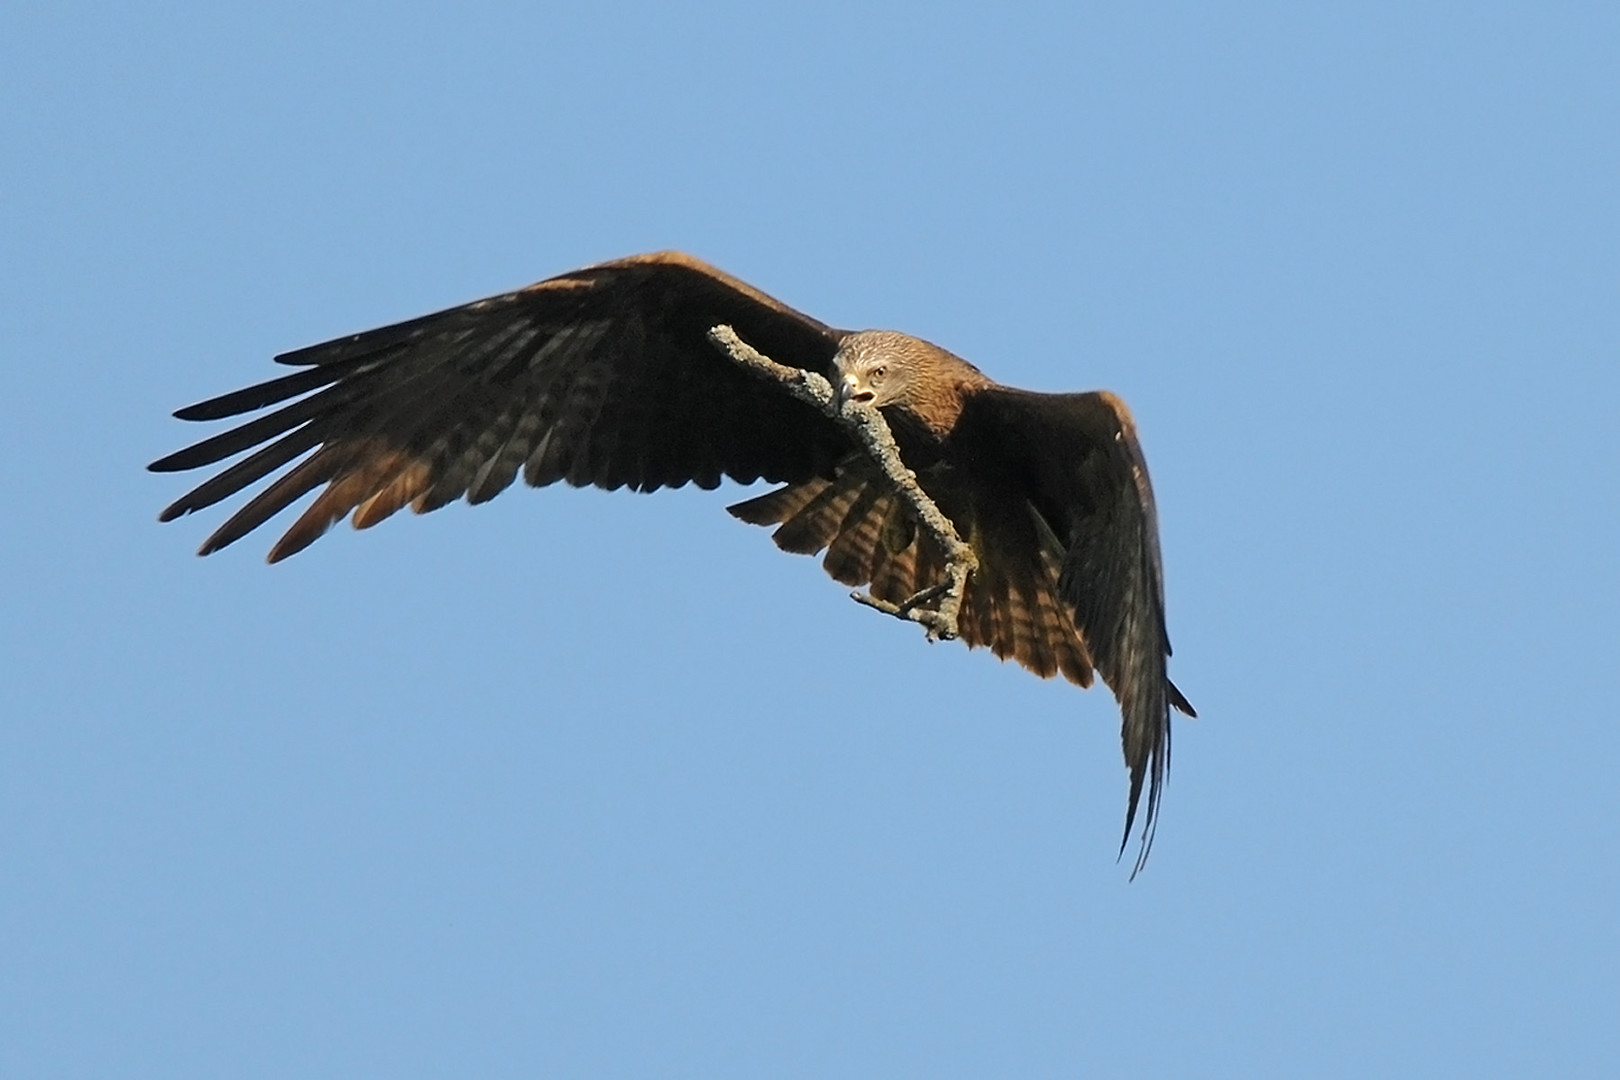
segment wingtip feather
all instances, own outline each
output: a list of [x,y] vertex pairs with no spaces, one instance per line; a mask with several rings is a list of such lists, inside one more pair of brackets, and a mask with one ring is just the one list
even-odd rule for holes
[[1194,708],[1181,692],[1173,683],[1166,680],[1170,703],[1179,711],[1191,718],[1197,718],[1198,715]]
[[147,471],[155,473],[165,473],[183,471],[191,466],[184,463],[190,449],[188,448],[168,454],[150,463],[146,467]]

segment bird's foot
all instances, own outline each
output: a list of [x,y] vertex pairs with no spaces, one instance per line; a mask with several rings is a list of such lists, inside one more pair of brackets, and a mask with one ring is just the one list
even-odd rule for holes
[[953,583],[947,580],[924,589],[898,604],[876,598],[869,593],[853,592],[850,597],[859,603],[902,620],[916,622],[925,628],[929,640],[951,640],[959,636],[955,618],[949,617],[934,608],[922,606],[952,591]]

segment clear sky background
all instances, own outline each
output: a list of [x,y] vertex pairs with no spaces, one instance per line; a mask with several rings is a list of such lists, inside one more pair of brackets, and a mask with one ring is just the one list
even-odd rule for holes
[[[19,0],[0,14],[0,460],[6,462],[0,550],[0,1073],[8,1077],[1614,1076],[1620,1073],[1620,748],[1616,712],[1620,240],[1620,8],[1608,3],[942,4],[92,4]],[[943,343],[1007,382],[1039,389],[1113,388],[1135,409],[1160,501],[1175,676],[1203,716],[1180,724],[1155,856],[1134,884],[1114,858],[1126,795],[1115,705],[857,608],[818,568],[722,512],[738,489],[643,496],[548,489],[333,536],[270,569],[268,531],[203,562],[191,552],[222,515],[154,523],[186,482],[142,467],[207,430],[168,418],[172,408],[273,375],[272,353],[452,305],[604,258],[670,246],[694,252],[837,326],[893,326]]]

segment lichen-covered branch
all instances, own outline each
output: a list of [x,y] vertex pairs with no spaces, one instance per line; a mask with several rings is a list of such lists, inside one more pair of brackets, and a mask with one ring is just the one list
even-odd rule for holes
[[958,618],[967,582],[978,562],[971,548],[961,540],[953,524],[921,488],[914,473],[905,466],[889,428],[880,411],[868,403],[849,400],[840,405],[830,383],[818,373],[776,363],[743,341],[730,326],[720,325],[710,330],[709,338],[735,362],[780,384],[784,390],[840,424],[863,447],[938,545],[945,558],[946,580],[923,590],[898,605],[861,592],[852,594],[855,600],[883,612],[924,626],[930,638],[949,640],[958,637]]

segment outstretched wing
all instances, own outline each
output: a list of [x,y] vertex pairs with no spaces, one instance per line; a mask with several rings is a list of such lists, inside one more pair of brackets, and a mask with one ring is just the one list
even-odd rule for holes
[[326,487],[271,551],[272,563],[304,548],[350,511],[356,527],[369,527],[407,505],[423,513],[462,497],[481,503],[510,485],[520,471],[532,486],[557,482],[646,491],[692,483],[712,489],[722,478],[800,481],[830,472],[852,445],[830,420],[736,366],[706,340],[708,329],[723,322],[776,361],[828,374],[842,334],[692,257],[663,252],[599,264],[499,296],[278,356],[276,360],[305,370],[179,410],[182,420],[214,420],[281,406],[151,464],[153,471],[179,471],[246,455],[163,510],[165,521],[212,505],[285,468],[202,545],[203,555],[230,544],[317,487]]
[[[1145,783],[1148,793],[1138,870],[1150,847],[1170,752],[1170,705],[1192,716],[1194,711],[1167,677],[1168,644],[1154,502],[1145,464],[1125,405],[1111,394],[1045,395],[998,387],[971,394],[937,464],[918,473],[919,482],[974,549],[980,563],[969,582],[959,620],[960,637],[970,646],[984,646],[1046,678],[1058,673],[1085,688],[1097,670],[1121,704],[1123,749],[1131,778],[1125,837],[1130,838]],[[854,456],[840,463],[832,476],[817,477],[730,507],[732,513],[750,523],[779,526],[773,536],[780,548],[810,555],[826,549],[824,565],[831,576],[896,604],[943,579],[943,559],[867,460]]]
[[998,387],[972,397],[955,430],[963,461],[984,461],[1000,474],[986,479],[1025,496],[1048,546],[1063,552],[1057,588],[1098,670],[1121,706],[1123,751],[1131,779],[1124,843],[1129,839],[1146,782],[1147,800],[1137,871],[1143,865],[1151,845],[1170,754],[1170,706],[1192,717],[1194,710],[1166,675],[1171,651],[1166,625],[1156,510],[1148,472],[1131,417],[1123,402],[1111,393],[1039,394]]

